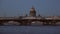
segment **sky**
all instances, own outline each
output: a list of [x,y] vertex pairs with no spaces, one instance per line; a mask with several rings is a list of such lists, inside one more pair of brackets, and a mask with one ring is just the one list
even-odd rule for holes
[[24,16],[25,11],[27,15],[28,14],[29,15],[30,10],[32,6],[34,6],[36,10],[37,15],[40,14],[42,16],[60,16],[60,0],[0,0],[0,16]]

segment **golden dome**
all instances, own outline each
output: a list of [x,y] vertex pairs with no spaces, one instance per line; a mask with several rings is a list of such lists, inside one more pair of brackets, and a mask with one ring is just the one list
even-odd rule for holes
[[35,9],[32,5],[32,9],[31,7],[30,11],[35,11]]
[[36,16],[36,12],[34,7],[32,5],[32,8],[30,10],[30,16]]

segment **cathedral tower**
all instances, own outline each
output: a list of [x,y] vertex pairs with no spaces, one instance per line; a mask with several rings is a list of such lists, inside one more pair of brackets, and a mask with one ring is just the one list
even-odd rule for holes
[[30,16],[34,16],[32,17],[36,16],[36,12],[34,7],[32,5],[32,8],[30,10]]

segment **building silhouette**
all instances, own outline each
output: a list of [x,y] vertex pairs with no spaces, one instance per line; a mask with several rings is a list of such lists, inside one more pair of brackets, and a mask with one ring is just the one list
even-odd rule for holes
[[30,16],[31,16],[35,17],[36,15],[36,11],[33,5],[32,8],[30,10]]

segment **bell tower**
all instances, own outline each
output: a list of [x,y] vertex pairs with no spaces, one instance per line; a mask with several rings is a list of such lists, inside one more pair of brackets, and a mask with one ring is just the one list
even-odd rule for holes
[[34,6],[32,6],[32,8],[30,10],[30,16],[36,17],[34,16],[36,16],[36,12]]

